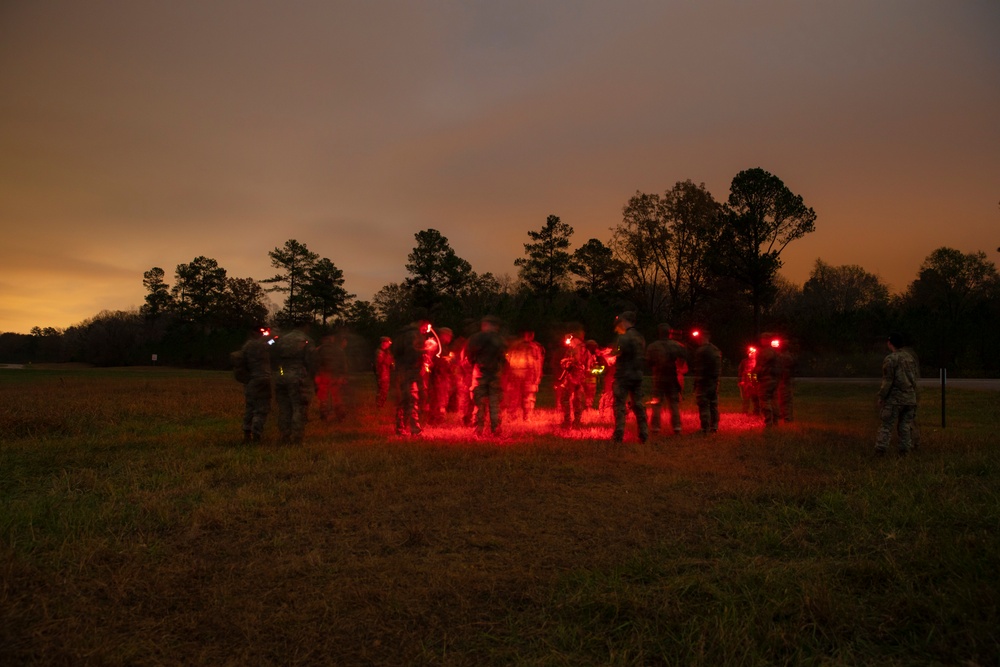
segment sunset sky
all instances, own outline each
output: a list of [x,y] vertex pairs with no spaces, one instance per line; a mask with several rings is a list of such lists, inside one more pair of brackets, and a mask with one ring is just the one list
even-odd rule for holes
[[347,290],[366,300],[386,283],[402,281],[417,231],[437,228],[475,271],[514,275],[529,230],[539,230],[552,213],[574,228],[573,249],[594,237],[606,242],[635,190],[661,193],[682,180],[702,181],[718,200],[726,200],[733,175],[756,166],[773,173],[817,212],[816,232],[787,247],[782,275],[802,284],[818,257],[832,265],[855,264],[881,276],[895,292],[905,289],[930,251],[945,245],[1000,261],[1000,6],[998,0],[352,0],[0,0],[0,330],[27,333],[33,325],[65,328],[107,309],[129,309],[143,304],[142,272],[161,266],[172,284],[175,265],[206,254],[236,277],[266,278],[274,273],[266,253],[293,237],[344,270]]

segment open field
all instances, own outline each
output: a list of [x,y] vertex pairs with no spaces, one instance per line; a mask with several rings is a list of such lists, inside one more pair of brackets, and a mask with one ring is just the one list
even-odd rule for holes
[[607,444],[611,429],[592,412],[588,427],[568,437],[552,431],[556,417],[546,411],[530,425],[508,420],[502,439],[480,439],[453,424],[428,429],[419,441],[392,436],[390,409],[374,410],[369,377],[359,378],[355,406],[345,424],[310,423],[304,447],[277,447],[269,422],[270,444],[241,446],[242,388],[226,373],[158,369],[0,370],[0,665],[432,664],[437,665],[1000,665],[1000,456],[1000,394],[988,391],[950,389],[947,428],[939,428],[939,395],[926,389],[921,404],[921,449],[906,459],[872,457],[876,418],[871,384],[799,383],[795,421],[765,434],[754,420],[740,416],[734,380],[724,381],[722,431],[709,439],[690,432],[697,422],[690,400],[685,405],[686,434],[637,443],[631,423],[623,449]]

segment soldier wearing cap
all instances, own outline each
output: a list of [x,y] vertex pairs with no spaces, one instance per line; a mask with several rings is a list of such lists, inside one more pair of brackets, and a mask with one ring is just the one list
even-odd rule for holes
[[613,388],[615,425],[612,438],[614,443],[619,444],[623,443],[627,407],[631,402],[631,408],[636,420],[639,440],[644,443],[648,438],[648,424],[642,393],[643,365],[645,354],[645,339],[635,327],[637,317],[635,311],[625,311],[617,317],[615,323],[615,332],[619,334],[614,355],[616,368]]

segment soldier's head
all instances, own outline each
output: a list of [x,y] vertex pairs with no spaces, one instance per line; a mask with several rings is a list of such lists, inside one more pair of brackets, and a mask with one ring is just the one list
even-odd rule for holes
[[525,341],[533,341],[535,337],[535,332],[530,329],[526,329],[522,331],[522,339]]
[[901,333],[897,332],[893,332],[888,335],[887,342],[888,346],[894,351],[898,350],[904,346],[904,338]]
[[481,319],[480,327],[482,331],[498,331],[501,325],[499,318],[491,315],[487,315]]
[[588,339],[585,343],[587,350],[592,353],[596,353],[598,349],[598,343],[592,339]]
[[379,346],[381,349],[386,350],[390,347],[392,343],[391,338],[384,336],[380,337]]
[[618,315],[615,321],[615,331],[618,333],[623,333],[628,329],[632,327],[636,324],[637,318],[635,311],[626,311]]
[[670,337],[672,331],[669,324],[664,322],[659,324],[657,328],[658,336],[661,339],[666,339]]
[[443,344],[449,344],[453,339],[453,330],[447,327],[442,327],[438,332],[439,337]]

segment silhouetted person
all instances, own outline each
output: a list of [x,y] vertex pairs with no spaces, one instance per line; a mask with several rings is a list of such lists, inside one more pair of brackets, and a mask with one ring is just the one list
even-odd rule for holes
[[615,423],[612,439],[615,444],[623,443],[627,408],[629,403],[636,420],[639,440],[644,443],[648,438],[648,423],[644,404],[642,387],[645,350],[645,339],[635,327],[636,315],[635,311],[625,311],[615,319],[615,332],[619,334],[614,356],[616,369],[613,390]]
[[500,320],[491,316],[482,318],[480,331],[470,336],[466,346],[466,355],[473,369],[472,389],[474,402],[476,406],[475,427],[477,435],[483,435],[487,411],[489,415],[491,432],[495,435],[499,434],[502,422],[501,406],[502,400],[501,373],[505,360],[506,344],[503,337],[499,332]]

